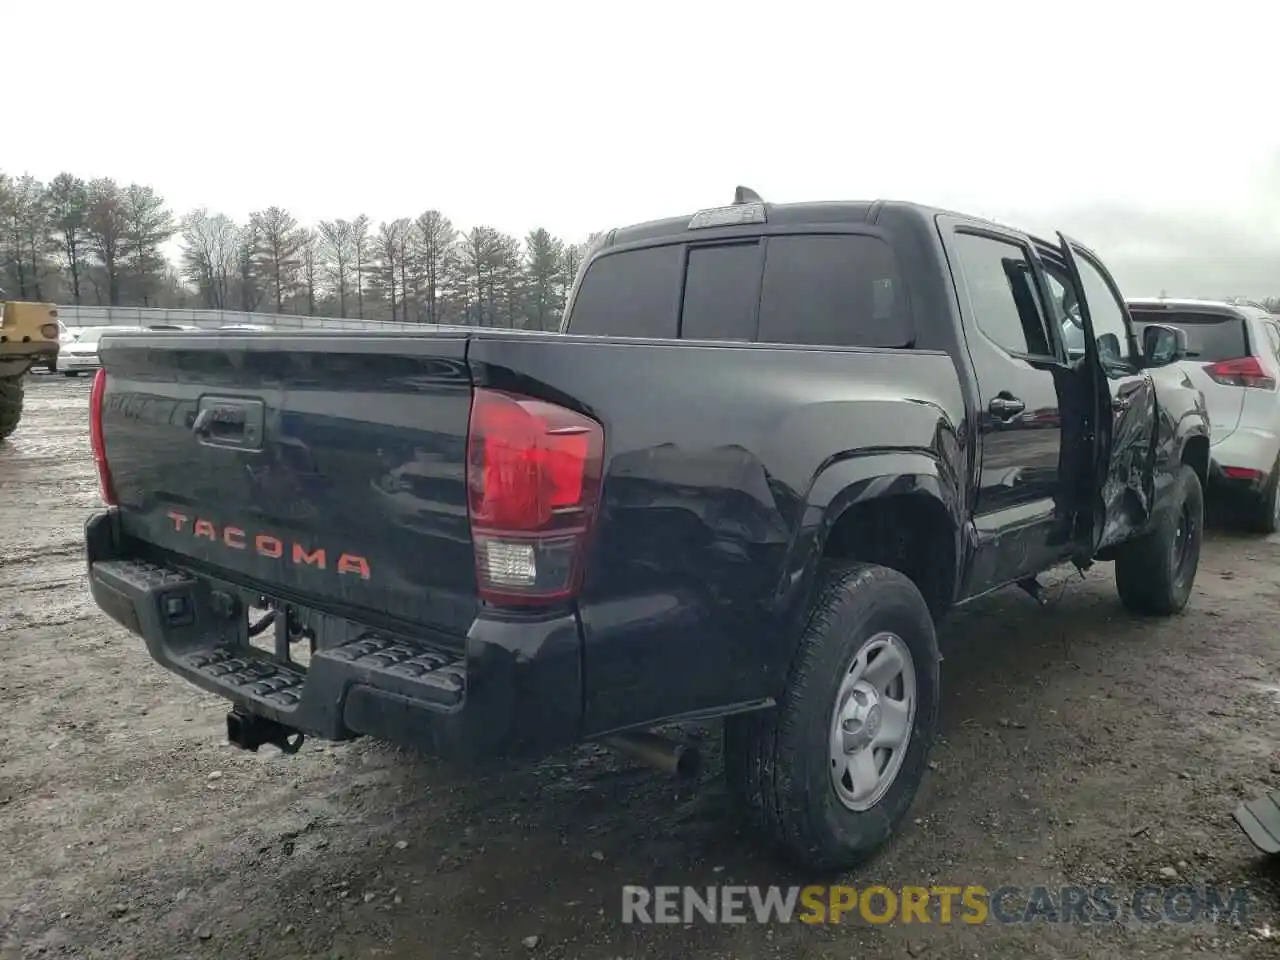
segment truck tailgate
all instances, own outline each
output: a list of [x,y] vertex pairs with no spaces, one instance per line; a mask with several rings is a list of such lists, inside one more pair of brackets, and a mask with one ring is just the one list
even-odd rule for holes
[[199,334],[134,336],[104,340],[103,363],[107,376],[101,429],[124,535],[216,574],[285,599],[365,612],[463,635],[474,617],[478,602],[466,496],[466,440],[472,385],[466,360],[467,338],[454,332],[422,332],[409,337],[378,334]]

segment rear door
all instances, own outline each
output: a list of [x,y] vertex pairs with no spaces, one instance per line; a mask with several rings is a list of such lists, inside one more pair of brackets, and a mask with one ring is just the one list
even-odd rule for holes
[[1154,495],[1154,454],[1156,397],[1150,373],[1145,370],[1128,309],[1117,285],[1100,261],[1083,246],[1058,233],[1068,284],[1061,294],[1067,314],[1078,313],[1082,334],[1081,369],[1098,384],[1093,473],[1092,551],[1096,552],[1127,537],[1149,518]]
[[1213,376],[1214,365],[1248,357],[1252,353],[1245,319],[1233,311],[1198,310],[1173,304],[1162,306],[1143,303],[1130,309],[1139,337],[1147,325],[1158,323],[1178,327],[1187,332],[1188,346],[1187,359],[1178,365],[1195,387],[1203,392],[1210,421],[1211,443],[1215,445],[1230,437],[1239,427],[1247,390]]
[[1038,571],[1061,556],[1069,543],[1074,514],[1062,468],[1062,410],[1057,372],[1064,366],[1059,347],[1048,328],[1035,281],[1036,256],[1025,236],[945,216],[938,221],[956,281],[966,338],[980,393],[981,466],[974,515],[980,541],[974,564],[967,575],[966,594],[976,594]]

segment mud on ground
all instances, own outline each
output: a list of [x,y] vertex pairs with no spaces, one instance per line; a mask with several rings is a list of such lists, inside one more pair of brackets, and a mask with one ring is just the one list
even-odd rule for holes
[[88,378],[30,377],[27,420],[0,452],[0,955],[147,958],[210,957],[756,958],[943,957],[1280,956],[1263,925],[1277,923],[1275,878],[1229,817],[1236,804],[1280,783],[1279,543],[1217,529],[1206,543],[1196,592],[1185,616],[1154,624],[1131,619],[1119,608],[1109,568],[1056,575],[1047,610],[1014,590],[960,613],[945,628],[943,739],[906,828],[883,855],[848,883],[1114,886],[1248,884],[1254,893],[1248,924],[1082,925],[844,925],[625,926],[619,921],[621,884],[805,883],[754,851],[726,816],[717,782],[716,727],[701,731],[711,754],[703,782],[690,789],[589,747],[470,780],[428,759],[372,742],[306,745],[297,757],[239,752],[224,744],[224,705],[153,665],[140,643],[95,611],[84,582],[80,529],[98,497],[86,438]]

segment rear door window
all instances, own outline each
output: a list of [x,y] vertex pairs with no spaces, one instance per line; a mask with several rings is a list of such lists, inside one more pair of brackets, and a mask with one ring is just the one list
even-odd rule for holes
[[782,235],[768,238],[760,300],[758,341],[770,343],[842,346],[900,347],[912,345],[914,334],[904,287],[890,246],[878,237],[851,235]]
[[1033,280],[1029,249],[1013,241],[959,231],[954,236],[961,274],[976,325],[983,335],[1004,352],[1013,356],[1051,356],[1051,347]]
[[677,337],[683,249],[681,245],[674,244],[606,254],[595,259],[587,270],[571,308],[570,329],[574,334],[673,339]]
[[1189,311],[1131,309],[1131,315],[1140,338],[1145,328],[1153,323],[1179,327],[1187,333],[1188,345],[1188,359],[1206,362],[1214,362],[1240,358],[1248,355],[1247,336],[1244,321],[1241,317],[1197,313]]
[[680,336],[685,339],[736,341],[752,341],[756,334],[756,311],[759,300],[760,246],[757,242],[689,248]]

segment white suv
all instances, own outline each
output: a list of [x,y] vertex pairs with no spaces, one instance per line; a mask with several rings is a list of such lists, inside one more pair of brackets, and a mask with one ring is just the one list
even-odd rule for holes
[[1203,300],[1140,299],[1127,301],[1137,334],[1150,322],[1183,328],[1188,338],[1187,358],[1177,365],[1204,395],[1211,427],[1210,486],[1242,501],[1255,528],[1270,534],[1280,530],[1280,395],[1280,318],[1255,305]]

